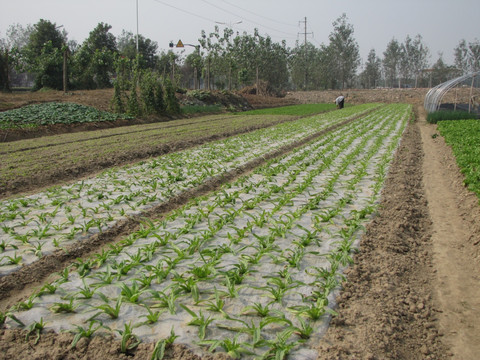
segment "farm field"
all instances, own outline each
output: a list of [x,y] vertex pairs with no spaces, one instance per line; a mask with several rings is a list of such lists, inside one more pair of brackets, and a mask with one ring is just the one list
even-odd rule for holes
[[25,191],[39,189],[62,181],[74,179],[97,172],[109,167],[133,162],[137,160],[187,148],[212,140],[270,126],[276,123],[293,120],[294,116],[250,116],[224,114],[205,117],[142,125],[136,125],[96,131],[93,135],[91,131],[49,136],[11,142],[0,143],[0,155],[2,159],[0,166],[0,197]]
[[[20,190],[1,201],[3,254],[0,279],[1,307],[7,329],[0,329],[0,352],[10,359],[17,354],[40,358],[152,358],[152,354],[172,359],[225,358],[225,354],[271,358],[289,353],[291,358],[307,359],[362,358],[447,358],[459,354],[467,358],[479,343],[454,329],[465,322],[475,329],[475,312],[455,311],[458,317],[450,322],[442,314],[454,313],[437,300],[445,300],[449,282],[439,286],[436,274],[443,274],[434,241],[442,233],[435,215],[444,205],[432,207],[438,197],[423,188],[422,181],[433,181],[427,175],[445,164],[433,163],[426,169],[422,147],[427,143],[446,157],[448,148],[416,111],[418,124],[411,122],[411,106],[370,104],[300,119],[282,118],[277,125],[202,144],[126,166],[110,169],[93,177],[27,195]],[[478,213],[478,197],[461,204],[463,220]],[[480,231],[473,226],[462,246],[473,247]],[[468,305],[475,297],[474,289],[461,293]],[[452,211],[450,222],[462,225]],[[446,202],[449,191],[442,190]]]
[[[63,187],[56,187],[35,195],[3,202],[0,206],[2,228],[4,233],[3,260],[0,264],[0,274],[30,263],[47,251],[51,252],[57,248],[61,248],[73,240],[106,230],[120,219],[134,215],[141,215],[144,211],[167,201],[182,192],[199,186],[210,178],[223,177],[230,172],[260,158],[265,158],[271,153],[291,144],[310,137],[327,128],[352,119],[379,105],[363,105],[344,112],[333,112],[320,116],[310,117],[222,140],[205,144],[192,149],[173,153],[134,165],[106,171],[99,176]],[[19,258],[31,252],[30,260]],[[14,243],[8,240],[13,237],[18,242]],[[32,251],[32,244],[36,244],[36,251]],[[18,263],[8,265],[5,261]]]

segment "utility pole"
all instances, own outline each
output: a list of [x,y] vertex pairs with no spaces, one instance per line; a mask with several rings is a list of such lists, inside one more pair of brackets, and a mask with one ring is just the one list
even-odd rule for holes
[[65,95],[67,92],[68,81],[67,72],[67,62],[68,52],[68,48],[65,44],[64,46],[63,57],[63,91]]
[[304,85],[304,89],[305,91],[307,87],[308,77],[307,49],[307,35],[312,35],[313,37],[313,32],[307,32],[307,17],[305,17],[304,20],[299,22],[300,23],[304,23],[304,31],[303,33],[299,33],[300,35],[304,35],[304,54],[305,60],[304,58],[305,64]]
[[138,56],[139,46],[139,29],[138,12],[138,0],[136,0],[136,51]]
[[[64,37],[64,42],[62,47],[63,53],[63,91],[65,95],[67,92],[68,79],[67,70],[67,64],[68,50],[69,52],[68,46],[65,42],[65,38]],[[65,25],[59,25],[61,26],[56,26],[55,29],[58,29],[63,27]],[[7,67],[8,65],[8,57],[7,59]]]

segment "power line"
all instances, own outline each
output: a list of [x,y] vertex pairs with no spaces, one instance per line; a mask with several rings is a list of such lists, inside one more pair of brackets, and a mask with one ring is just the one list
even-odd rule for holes
[[239,15],[235,13],[220,7],[206,0],[201,0],[205,3],[217,9],[239,18],[245,21],[261,26],[261,27],[269,29],[273,31],[291,36],[292,36],[292,34],[267,26],[247,18],[240,16]]
[[203,16],[175,6],[167,3],[163,1],[159,0],[153,0],[156,2],[164,5],[177,10],[185,13],[198,18],[214,23],[215,23],[215,20],[208,18]]
[[[210,22],[214,24],[218,22],[213,19],[200,15],[191,11],[187,10],[181,8],[170,4],[164,1],[160,0],[152,0],[158,3],[166,6],[195,17]],[[238,16],[235,14],[219,7],[205,0],[201,0],[209,5],[218,9],[219,10],[226,12],[230,14],[238,17],[246,21],[272,30],[278,32],[289,35],[288,37],[291,39],[296,39],[297,37],[289,33],[277,30],[248,19]],[[248,31],[240,27],[232,27],[245,32],[249,32]]]
[[279,21],[274,19],[269,18],[262,15],[257,14],[249,10],[243,8],[235,4],[233,4],[225,0],[221,0],[225,3],[229,5],[239,9],[243,11],[258,17],[265,19],[269,21],[275,22],[279,24],[294,27],[296,27],[296,25]]

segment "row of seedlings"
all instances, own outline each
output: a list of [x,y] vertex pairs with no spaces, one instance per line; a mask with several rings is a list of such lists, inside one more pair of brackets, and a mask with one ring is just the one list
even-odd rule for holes
[[34,262],[45,255],[60,249],[65,249],[73,243],[87,238],[96,233],[104,231],[129,216],[138,215],[184,191],[200,185],[207,179],[232,170],[250,160],[260,157],[293,141],[343,120],[344,116],[351,117],[369,109],[374,105],[364,105],[344,114],[336,113],[302,119],[296,122],[282,124],[278,126],[207,144],[193,149],[171,154],[143,162],[138,165],[109,170],[100,176],[65,186],[52,188],[45,192],[0,203],[0,276],[16,271],[23,266]]

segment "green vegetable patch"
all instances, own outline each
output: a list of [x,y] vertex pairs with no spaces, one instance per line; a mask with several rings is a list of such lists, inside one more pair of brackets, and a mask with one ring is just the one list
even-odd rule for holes
[[118,119],[132,119],[132,117],[120,114],[115,114],[98,110],[92,107],[71,103],[58,103],[53,102],[24,106],[24,107],[0,113],[0,129],[21,128],[29,128],[44,125],[81,123],[107,121],[114,121]]
[[480,120],[462,120],[460,121],[443,121],[438,123],[438,128],[442,136],[444,136],[447,144],[451,145],[458,164],[462,172],[465,176],[464,184],[480,198]]

